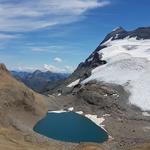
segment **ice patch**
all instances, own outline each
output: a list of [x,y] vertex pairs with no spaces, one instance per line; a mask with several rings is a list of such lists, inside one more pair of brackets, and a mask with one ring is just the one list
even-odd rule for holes
[[61,96],[61,93],[58,93],[57,96]]
[[75,108],[72,107],[68,108],[68,111],[73,111],[74,109]]
[[105,121],[104,117],[98,118],[98,116],[96,115],[86,114],[85,117],[89,118],[89,119],[99,126],[101,124]]
[[82,111],[78,111],[75,113],[82,115],[84,113]]
[[48,113],[63,113],[67,111],[60,109],[62,110],[52,111],[48,111]]

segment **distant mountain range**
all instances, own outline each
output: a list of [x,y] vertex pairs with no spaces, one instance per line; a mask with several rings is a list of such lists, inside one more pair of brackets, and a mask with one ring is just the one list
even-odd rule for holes
[[32,89],[37,92],[42,93],[47,89],[48,86],[50,90],[50,88],[54,87],[53,86],[57,84],[57,82],[60,82],[65,79],[70,75],[66,73],[54,73],[49,71],[43,72],[39,70],[37,70],[35,71],[33,73],[29,72],[25,72],[21,71],[22,72],[15,71],[11,71],[12,75],[18,80],[23,82],[24,84]]

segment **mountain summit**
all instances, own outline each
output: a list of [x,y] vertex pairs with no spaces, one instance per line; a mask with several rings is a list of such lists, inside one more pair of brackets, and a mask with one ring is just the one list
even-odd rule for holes
[[86,62],[81,63],[77,69],[78,70],[80,70],[82,67],[87,68],[87,67],[90,68],[95,68],[97,66],[102,65],[106,63],[106,60],[103,59],[102,54],[98,54],[98,52],[102,49],[106,48],[107,47],[104,43],[108,41],[109,40],[114,41],[118,40],[122,40],[126,38],[130,39],[131,38],[136,38],[137,42],[139,40],[146,40],[150,39],[150,27],[144,27],[138,28],[132,31],[126,31],[124,28],[120,27],[118,28],[117,28],[110,33],[108,34],[107,35],[104,39],[96,49],[85,61]]
[[137,37],[135,38],[139,40],[142,39],[150,39],[150,27],[144,27],[138,28],[132,31],[126,31],[124,28],[120,27],[118,28],[117,28],[107,35],[102,43],[104,43],[106,41],[111,38],[111,40],[114,40],[123,39],[127,37],[131,38],[133,37]]

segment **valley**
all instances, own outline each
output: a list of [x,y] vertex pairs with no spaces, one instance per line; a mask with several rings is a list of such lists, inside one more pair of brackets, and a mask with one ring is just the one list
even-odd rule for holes
[[[60,82],[50,90],[46,88],[42,94],[36,93],[19,80],[13,77],[4,64],[0,64],[0,145],[0,149],[15,150],[31,150],[35,149],[40,150],[149,150],[150,146],[150,119],[149,84],[149,48],[150,30],[149,26],[144,28],[139,28],[133,31],[126,31],[122,28],[118,28],[109,33],[96,49],[84,62],[80,63],[76,70],[71,75]],[[84,141],[72,142],[63,142],[48,138],[33,131],[33,129],[37,123],[46,116],[47,112],[56,112],[61,111],[70,113],[77,112],[90,119],[96,124],[106,130],[109,137],[104,143],[93,143]],[[102,123],[99,119],[103,119]]]

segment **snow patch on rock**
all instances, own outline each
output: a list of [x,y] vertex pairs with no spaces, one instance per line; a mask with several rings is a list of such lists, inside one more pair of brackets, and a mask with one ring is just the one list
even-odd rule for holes
[[150,117],[150,113],[146,112],[141,113],[144,115],[142,116],[149,117]]
[[89,62],[91,62],[92,61],[94,57],[92,57],[87,60]]
[[68,111],[73,111],[74,109],[75,108],[72,107],[68,108]]
[[57,96],[61,96],[61,93],[58,93]]
[[61,110],[52,111],[48,111],[48,113],[63,113],[67,111],[61,109]]
[[77,79],[77,80],[73,82],[66,86],[69,87],[71,87],[69,88],[76,86],[78,83],[79,85],[80,79]]

